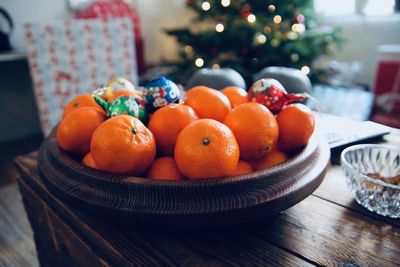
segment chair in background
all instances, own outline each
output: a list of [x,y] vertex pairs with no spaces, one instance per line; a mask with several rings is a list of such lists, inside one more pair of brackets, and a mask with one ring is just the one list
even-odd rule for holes
[[374,109],[373,111],[372,120],[383,124],[397,128],[400,128],[400,61],[388,61],[384,62],[380,62],[378,68],[374,91],[375,97]]
[[130,79],[136,85],[138,81],[137,66],[135,59],[135,51],[132,27],[132,21],[128,18],[119,18],[107,21],[99,20],[78,20],[60,21],[44,24],[27,24],[25,33],[30,71],[33,79],[34,91],[38,108],[41,125],[44,135],[48,135],[53,127],[58,123],[61,117],[63,108],[68,101],[79,94],[88,93],[97,88],[113,77],[120,76]]

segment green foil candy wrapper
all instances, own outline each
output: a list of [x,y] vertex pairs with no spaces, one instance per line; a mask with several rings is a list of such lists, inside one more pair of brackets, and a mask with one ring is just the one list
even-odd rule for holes
[[108,103],[104,100],[98,96],[94,96],[97,103],[104,108],[107,112],[108,117],[113,117],[118,115],[125,114],[133,116],[139,119],[144,123],[146,123],[148,118],[148,114],[143,101],[138,97],[128,96],[130,97],[122,96],[115,99],[110,103]]

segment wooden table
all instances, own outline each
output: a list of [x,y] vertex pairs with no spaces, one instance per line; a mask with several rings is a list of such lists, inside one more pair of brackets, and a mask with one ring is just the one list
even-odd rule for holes
[[[48,192],[38,175],[37,162],[37,152],[16,158],[16,162],[21,174],[19,183],[24,202],[33,231],[41,266],[211,266],[306,266],[310,265],[325,266],[400,266],[400,220],[383,217],[370,212],[357,204],[353,199],[346,187],[344,176],[339,165],[333,165],[324,181],[317,191],[300,203],[273,218],[266,219],[234,228],[188,233],[174,233],[125,227],[108,224],[75,211],[65,205]],[[389,144],[400,146],[400,131],[395,131],[384,138]]]

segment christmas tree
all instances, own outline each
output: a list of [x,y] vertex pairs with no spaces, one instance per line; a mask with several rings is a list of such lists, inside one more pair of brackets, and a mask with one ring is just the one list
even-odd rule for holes
[[169,62],[176,67],[171,76],[178,81],[183,82],[195,71],[202,67],[220,68],[227,67],[232,68],[242,74],[249,85],[252,81],[252,76],[265,67],[270,66],[284,66],[300,69],[305,73],[311,75],[312,62],[319,57],[330,53],[341,40],[339,30],[328,27],[317,27],[314,19],[313,0],[307,0],[212,0],[187,0],[186,6],[195,11],[198,15],[189,27],[167,30],[168,34],[175,37],[180,45],[179,51],[181,59],[177,62]]

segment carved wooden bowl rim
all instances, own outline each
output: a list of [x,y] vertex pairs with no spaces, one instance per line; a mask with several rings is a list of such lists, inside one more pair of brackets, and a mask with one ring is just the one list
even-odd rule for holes
[[[97,209],[96,214],[118,213],[117,217],[112,217],[122,221],[141,220],[148,222],[152,220],[160,221],[169,226],[182,224],[185,218],[200,226],[209,224],[204,215],[227,216],[232,212],[238,213],[235,220],[241,220],[242,216],[257,217],[259,212],[263,214],[281,211],[297,203],[313,192],[322,181],[328,167],[330,154],[328,144],[315,133],[305,148],[286,162],[271,168],[249,174],[232,177],[213,179],[174,181],[154,180],[146,178],[111,174],[86,167],[77,160],[59,148],[53,131],[40,148],[38,164],[40,174],[45,184],[52,193],[68,201],[79,202],[76,208],[86,209],[89,213]],[[191,220],[185,216],[201,216]],[[200,217],[204,222],[196,222]],[[249,215],[250,210],[254,211]],[[173,221],[168,221],[173,217]]]

